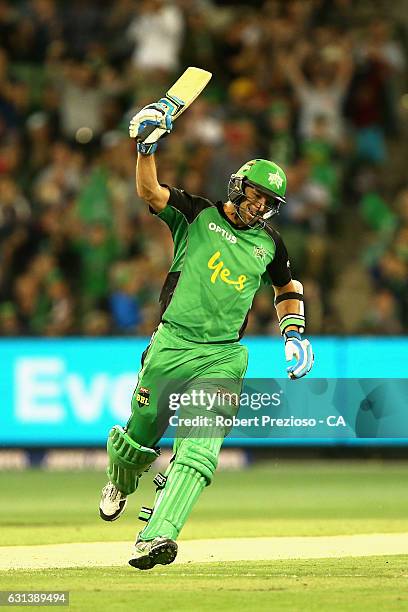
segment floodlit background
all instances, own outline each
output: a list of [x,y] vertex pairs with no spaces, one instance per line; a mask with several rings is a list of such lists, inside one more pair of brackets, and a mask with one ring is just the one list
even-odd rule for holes
[[[407,0],[275,0],[236,2],[209,0],[0,0],[0,492],[0,589],[71,590],[72,610],[127,610],[133,607],[163,611],[220,610],[391,610],[405,607],[408,534],[406,472],[407,432],[399,425],[384,389],[400,390],[391,380],[357,408],[360,431],[372,432],[360,438],[257,440],[226,444],[215,479],[195,508],[180,540],[181,559],[194,562],[137,575],[126,564],[131,544],[141,525],[136,521],[138,506],[154,502],[153,474],[165,469],[172,452],[168,445],[129,503],[125,516],[111,526],[98,519],[99,492],[106,481],[104,444],[111,425],[127,421],[141,354],[158,322],[158,297],[172,257],[169,230],[149,213],[134,189],[135,144],[127,136],[128,119],[144,105],[158,100],[189,64],[213,71],[213,79],[202,95],[175,124],[173,133],[159,144],[159,180],[215,200],[226,200],[228,176],[249,159],[263,156],[281,164],[288,176],[287,203],[276,222],[290,253],[294,276],[304,283],[307,305],[307,331],[317,356],[310,387],[320,394],[319,379],[406,378],[408,311],[408,128],[407,35],[408,9]],[[244,341],[250,349],[249,378],[283,378],[286,366],[270,290],[257,294]],[[329,415],[351,408],[335,393],[326,406]],[[391,424],[398,437],[378,438]]]
[[[134,193],[135,146],[126,134],[129,118],[145,104],[157,100],[188,64],[202,67],[215,73],[209,87],[181,119],[159,149],[160,180],[216,200],[225,200],[228,176],[249,158],[267,157],[282,165],[288,176],[288,203],[277,221],[291,255],[294,274],[303,282],[308,302],[308,335],[402,335],[407,328],[408,192],[406,173],[408,111],[406,1],[379,2],[339,0],[242,2],[131,0],[93,2],[44,0],[0,1],[0,335],[40,337],[128,335],[149,336],[157,323],[159,292],[171,259],[171,239],[167,228],[152,217]],[[269,292],[257,296],[246,335],[277,335],[278,330]]]

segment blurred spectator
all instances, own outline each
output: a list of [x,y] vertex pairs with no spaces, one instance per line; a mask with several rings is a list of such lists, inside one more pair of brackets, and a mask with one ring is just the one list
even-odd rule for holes
[[317,115],[313,121],[310,137],[305,138],[301,146],[301,152],[310,165],[310,175],[312,180],[326,189],[330,198],[329,207],[333,209],[337,208],[339,203],[340,173],[338,166],[338,157],[341,146],[336,147],[332,141],[330,134],[330,128],[327,117]]
[[53,336],[61,336],[68,335],[74,331],[74,305],[68,284],[57,273],[47,279],[46,290],[47,297],[49,300],[49,313],[47,319],[45,330],[46,335]]
[[22,331],[17,315],[14,305],[10,302],[4,302],[0,304],[0,336],[8,336],[15,337],[20,335]]
[[[313,138],[316,118],[325,118],[328,129],[328,135],[330,140],[334,145],[339,144],[343,136],[342,105],[348,83],[351,76],[352,66],[349,54],[350,48],[348,41],[343,39],[342,41],[331,41],[331,44],[319,49],[319,53],[309,44],[304,42],[296,47],[292,57],[288,58],[281,57],[282,69],[286,71],[287,77],[294,89],[300,105],[299,122],[299,133],[302,138]],[[304,63],[306,67],[308,79],[303,71]]]
[[399,335],[403,330],[398,309],[398,302],[389,290],[383,289],[374,295],[373,300],[367,313],[361,324],[360,332],[376,335]]
[[375,61],[384,66],[389,70],[390,74],[401,73],[404,69],[406,64],[404,52],[402,46],[397,40],[393,39],[393,30],[391,22],[383,17],[375,17],[369,23],[367,28],[365,37],[357,49],[358,58],[365,62]]
[[226,121],[224,128],[224,143],[223,147],[218,149],[212,157],[210,163],[207,178],[207,194],[214,200],[224,199],[226,196],[228,181],[232,173],[236,171],[245,161],[256,157],[256,134],[254,126],[249,120],[236,120],[234,121]]
[[109,335],[111,332],[111,328],[109,316],[107,313],[101,310],[90,310],[84,315],[81,333],[86,336],[96,337]]
[[36,278],[32,277],[27,273],[16,279],[14,291],[14,298],[18,311],[21,324],[22,334],[30,335],[36,332],[39,333],[45,329],[45,321],[40,319],[42,310],[40,302],[39,284]]
[[9,236],[18,226],[26,223],[30,219],[31,213],[30,205],[22,193],[15,181],[9,176],[6,175],[2,177],[0,175],[0,238]]
[[408,186],[402,189],[398,194],[396,200],[396,212],[400,219],[400,224],[405,227],[408,226]]
[[26,157],[27,177],[29,181],[33,179],[38,172],[49,162],[49,153],[52,145],[51,140],[52,135],[48,116],[42,112],[36,112],[29,116],[26,122],[27,146],[26,150],[30,152],[29,157]]
[[112,270],[112,288],[110,296],[110,307],[113,321],[116,329],[121,332],[135,332],[137,326],[141,321],[140,307],[137,296],[140,291],[143,284],[143,279],[139,278],[132,266],[126,263],[118,263]]
[[41,171],[37,173],[33,185],[37,204],[46,206],[48,205],[62,208],[67,205],[68,200],[72,194],[77,194],[82,185],[83,175],[83,159],[79,153],[74,153],[70,146],[63,142],[57,142],[53,143],[48,152],[48,157]]
[[105,22],[106,34],[106,39],[109,40],[109,57],[113,65],[119,65],[130,57],[133,47],[131,41],[129,41],[128,36],[124,35],[135,16],[137,8],[137,2],[134,0],[118,0],[111,4],[108,16]]
[[106,221],[95,221],[83,227],[83,235],[77,238],[75,246],[79,255],[80,265],[80,284],[82,307],[83,313],[90,308],[102,306],[108,294],[108,275],[110,266],[117,256],[118,252],[118,246],[114,236],[110,230]]
[[315,181],[311,173],[310,162],[306,159],[300,159],[287,170],[288,182],[288,193],[287,195],[288,205],[282,212],[283,218],[287,219],[296,226],[297,225],[307,230],[324,233],[326,226],[326,215],[330,202],[330,195],[327,187]]
[[202,144],[212,146],[217,146],[221,144],[223,140],[223,128],[221,119],[214,114],[213,110],[213,106],[204,99],[198,99],[191,108],[191,112],[187,113],[183,118],[183,125],[186,135],[186,139],[189,143],[198,144]]
[[271,105],[267,112],[266,119],[266,140],[265,145],[266,153],[266,157],[272,159],[277,163],[286,168],[294,161],[296,152],[296,145],[292,127],[292,110],[286,99],[276,99]]
[[17,22],[12,39],[12,50],[14,58],[24,61],[37,64],[44,62],[49,47],[53,40],[60,37],[62,32],[62,27],[55,0],[33,0],[26,6],[26,11]]
[[236,11],[231,20],[219,33],[217,55],[222,76],[228,83],[241,76],[250,77],[256,73],[261,57],[262,28],[260,19],[256,11],[241,8]]
[[130,24],[128,30],[129,39],[135,43],[135,47],[133,55],[133,61],[135,69],[143,71],[156,70],[168,72],[177,69],[179,62],[179,56],[184,28],[184,21],[182,12],[176,3],[166,2],[162,0],[142,0],[138,5],[138,13]]
[[211,27],[211,21],[214,16],[214,12],[209,4],[203,4],[191,2],[187,8],[187,13],[185,16],[185,23],[183,41],[180,53],[181,64],[187,66],[187,65],[198,66],[211,71],[216,70],[216,65],[214,43]]
[[356,158],[377,163],[384,163],[387,155],[385,138],[387,134],[395,134],[397,121],[394,82],[395,76],[403,71],[405,64],[405,59],[401,46],[392,37],[392,31],[390,23],[385,19],[374,18],[369,24],[365,32],[365,36],[356,50],[357,59],[355,72],[348,95],[346,110],[347,114],[356,130]]
[[254,299],[253,308],[250,314],[246,333],[250,335],[261,335],[259,334],[276,335],[280,334],[276,319],[270,307],[272,298],[270,290],[260,290]]
[[60,100],[60,118],[62,134],[69,140],[85,144],[100,136],[104,127],[105,107],[109,100],[109,96],[119,94],[121,86],[116,79],[113,71],[107,73],[99,70],[89,61],[65,60],[54,65],[54,83],[59,90]]
[[[1,45],[6,52],[11,51],[12,40],[15,24],[19,17],[19,11],[10,0],[0,0],[0,37]],[[0,75],[1,73],[1,67],[0,69]]]
[[69,0],[71,1],[62,5],[61,23],[63,24],[63,30],[62,35],[65,46],[69,49],[71,55],[78,58],[87,55],[92,46],[104,40],[105,30],[104,8],[98,1],[88,2],[81,0]]

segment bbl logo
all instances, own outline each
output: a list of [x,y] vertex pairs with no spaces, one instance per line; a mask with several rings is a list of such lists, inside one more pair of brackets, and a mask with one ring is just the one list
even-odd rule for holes
[[136,396],[136,399],[139,405],[139,407],[147,406],[149,405],[150,391],[148,388],[140,387],[138,392]]

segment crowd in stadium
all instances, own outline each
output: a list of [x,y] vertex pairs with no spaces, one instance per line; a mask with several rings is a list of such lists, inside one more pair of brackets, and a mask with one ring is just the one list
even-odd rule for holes
[[[204,93],[177,122],[171,135],[162,142],[157,155],[160,181],[215,200],[226,200],[228,177],[247,160],[261,156],[281,164],[288,176],[287,203],[276,222],[290,253],[294,275],[304,283],[309,334],[402,334],[408,327],[408,191],[404,129],[408,107],[406,88],[406,31],[361,0],[273,0],[233,5],[206,0],[116,0],[100,2],[41,0],[0,0],[0,336],[45,336],[130,334],[150,335],[158,322],[158,297],[172,257],[172,241],[168,229],[150,213],[134,191],[136,149],[127,132],[130,117],[145,104],[157,100],[189,64],[213,71],[214,77]],[[265,289],[257,295],[246,334],[279,334],[271,290]]]

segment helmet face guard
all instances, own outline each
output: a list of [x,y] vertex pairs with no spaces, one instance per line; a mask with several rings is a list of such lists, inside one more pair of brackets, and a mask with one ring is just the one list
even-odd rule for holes
[[[284,198],[277,197],[271,192],[264,189],[259,185],[243,177],[233,174],[230,179],[228,185],[228,197],[232,204],[234,205],[236,214],[242,223],[248,226],[257,227],[264,225],[264,221],[279,213],[281,204],[285,202]],[[263,211],[260,216],[254,214],[253,222],[249,221],[249,222],[242,217],[240,209],[242,202],[249,199],[245,192],[245,187],[249,186],[254,187],[268,198]]]
[[[242,223],[247,226],[254,227],[265,224],[266,220],[279,213],[280,206],[286,202],[285,198],[286,186],[286,176],[282,169],[275,163],[267,160],[257,159],[248,161],[236,173],[231,176],[228,186],[228,197],[231,203],[234,205],[236,214]],[[256,196],[254,201],[245,193],[245,188],[249,186],[255,189],[267,198],[260,214],[253,214],[252,210],[247,210],[247,215],[252,215],[253,219],[249,221],[242,216],[241,204],[246,200],[256,202]]]

